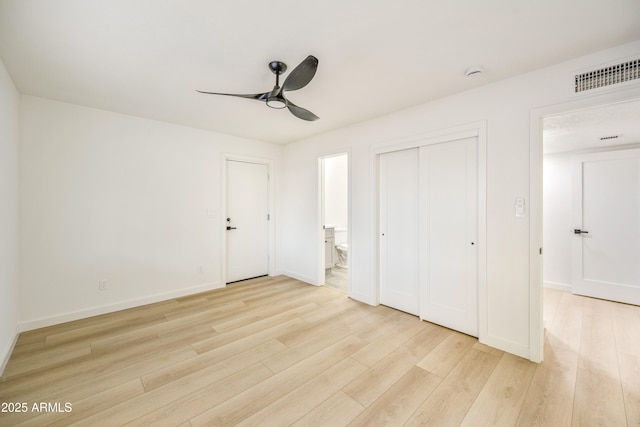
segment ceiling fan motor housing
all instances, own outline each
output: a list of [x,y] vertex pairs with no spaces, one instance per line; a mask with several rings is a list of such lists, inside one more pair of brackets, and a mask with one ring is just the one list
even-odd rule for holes
[[269,67],[274,74],[279,75],[283,74],[287,70],[287,66],[285,63],[278,61],[273,61],[269,63]]

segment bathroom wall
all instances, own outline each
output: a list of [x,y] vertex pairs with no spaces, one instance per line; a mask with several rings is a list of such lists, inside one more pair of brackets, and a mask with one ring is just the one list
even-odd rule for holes
[[543,192],[543,239],[544,243],[543,274],[544,286],[566,290],[571,290],[571,247],[572,235],[570,231],[573,225],[571,212],[572,204],[571,175],[571,153],[560,153],[544,155]]
[[325,217],[325,224],[334,226],[336,230],[336,245],[347,242],[348,206],[348,156],[346,154],[324,159]]

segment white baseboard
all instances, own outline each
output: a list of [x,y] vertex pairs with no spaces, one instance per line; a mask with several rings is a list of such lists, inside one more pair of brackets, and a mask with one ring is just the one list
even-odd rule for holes
[[164,293],[102,306],[94,307],[90,308],[48,317],[19,322],[19,331],[22,332],[63,323],[122,310],[163,301],[195,294],[212,290],[224,287],[225,283],[216,282],[178,290],[173,292]]
[[494,348],[516,355],[526,359],[531,360],[530,350],[528,346],[513,342],[507,340],[494,337],[485,337],[479,340],[479,342]]
[[19,329],[19,325],[16,325],[16,327],[13,339],[11,340],[0,355],[0,375],[1,377],[10,358],[16,343],[19,337],[20,330]]
[[290,277],[294,279],[299,280],[312,285],[316,285],[317,286],[316,280],[308,276],[290,271],[283,271],[278,274],[280,275],[284,275]]
[[544,281],[543,284],[544,287],[554,289],[570,292],[572,291],[572,285],[563,283],[547,281]]
[[354,300],[358,301],[371,306],[377,306],[378,304],[372,297],[371,295],[366,294],[362,294],[355,292],[350,291],[349,293],[349,297]]

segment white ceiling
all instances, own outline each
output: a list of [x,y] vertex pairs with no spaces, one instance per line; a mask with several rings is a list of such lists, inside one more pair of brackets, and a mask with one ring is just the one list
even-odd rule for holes
[[[368,119],[585,54],[640,39],[640,0],[451,0],[438,2],[425,0],[271,0],[0,0],[0,56],[16,85],[22,93],[272,142],[285,143]],[[255,100],[197,94],[195,89],[236,93],[268,92],[275,82],[266,64],[273,60],[285,61],[291,70],[310,53],[319,59],[318,73],[307,87],[287,95],[291,101],[317,114],[321,120],[305,123],[284,110],[274,110]],[[485,75],[465,79],[464,70],[471,65],[483,65]]]
[[627,145],[640,144],[640,101],[633,101],[570,112],[543,119],[543,150],[545,154],[617,147]]

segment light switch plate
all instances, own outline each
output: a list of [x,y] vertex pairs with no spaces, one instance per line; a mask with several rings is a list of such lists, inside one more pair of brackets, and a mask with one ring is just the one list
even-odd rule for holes
[[515,216],[518,217],[524,217],[525,215],[525,199],[522,197],[517,197],[515,203]]

